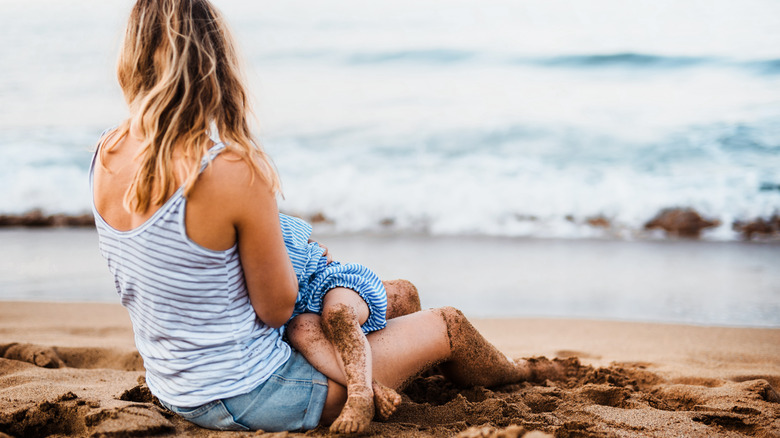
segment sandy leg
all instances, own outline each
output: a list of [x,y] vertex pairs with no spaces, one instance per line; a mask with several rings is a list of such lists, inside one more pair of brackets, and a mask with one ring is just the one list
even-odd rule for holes
[[370,346],[360,327],[356,313],[352,307],[341,304],[337,304],[323,313],[322,324],[324,335],[333,345],[342,364],[345,372],[347,387],[347,400],[340,414],[330,426],[330,431],[336,433],[359,433],[366,430],[374,415],[374,394],[372,388],[370,353]]
[[489,386],[520,382],[533,377],[533,367],[524,362],[518,363],[509,358],[486,340],[473,326],[459,310],[450,307],[446,307],[439,310],[446,324],[450,343],[451,357],[440,366],[446,376],[459,385],[468,386],[472,385]]
[[371,389],[366,387],[348,386],[348,396],[342,412],[330,426],[330,432],[347,434],[364,432],[368,427],[374,415],[374,406],[373,393]]
[[413,313],[421,310],[421,305],[418,290],[412,283],[407,280],[400,279],[396,280],[382,281],[387,294],[387,302],[386,319],[391,319]]

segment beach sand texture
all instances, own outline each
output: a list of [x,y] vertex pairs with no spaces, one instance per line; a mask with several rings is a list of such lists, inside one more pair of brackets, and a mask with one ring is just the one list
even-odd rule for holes
[[[780,330],[548,319],[477,319],[474,325],[511,357],[578,357],[582,364],[567,380],[525,383],[496,388],[456,388],[434,373],[417,379],[405,390],[401,407],[387,422],[372,422],[368,436],[453,437],[557,437],[780,436]],[[264,436],[255,432],[217,432],[198,428],[162,409],[143,383],[143,366],[134,346],[129,318],[121,306],[114,304],[0,302],[0,407],[0,435],[39,437],[46,436]],[[328,436],[327,429],[321,427],[305,435]],[[265,436],[303,435],[282,433]]]

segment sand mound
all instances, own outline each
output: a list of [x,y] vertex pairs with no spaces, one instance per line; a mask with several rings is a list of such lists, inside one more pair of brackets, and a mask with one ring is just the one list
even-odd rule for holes
[[[537,381],[492,388],[458,388],[434,371],[414,380],[402,395],[403,401],[397,412],[385,422],[372,422],[366,436],[531,438],[548,437],[721,437],[780,437],[780,330],[768,330],[576,321],[506,319],[480,321],[479,328],[503,350],[514,356],[541,354],[578,357],[587,365],[566,358],[566,376],[539,376]],[[16,437],[148,436],[243,437],[330,436],[325,427],[304,434],[288,433],[273,434],[208,431],[191,424],[163,409],[145,385],[142,363],[134,347],[130,323],[125,310],[117,305],[89,304],[4,303],[0,308],[0,434]]]
[[59,368],[64,367],[94,369],[103,368],[132,371],[143,371],[143,361],[137,351],[122,351],[117,349],[97,348],[49,347],[24,343],[0,344],[0,357],[15,360],[27,362],[45,368]]
[[[441,375],[431,373],[412,382],[403,393],[403,402],[396,413],[386,422],[373,422],[366,436],[491,438],[542,437],[752,436],[774,437],[780,433],[780,396],[769,380],[776,381],[776,377],[749,379],[743,376],[731,380],[695,377],[668,379],[647,370],[648,364],[626,363],[597,368],[581,365],[569,358],[567,375],[554,380],[516,384],[493,388],[458,388]],[[14,437],[77,436],[114,437],[167,435],[223,436],[255,435],[268,437],[303,436],[295,433],[264,434],[208,431],[190,424],[166,411],[149,391],[132,353],[105,349],[44,347],[31,344],[7,344],[0,347],[0,405],[0,432]],[[330,436],[327,428],[317,428],[306,436]]]

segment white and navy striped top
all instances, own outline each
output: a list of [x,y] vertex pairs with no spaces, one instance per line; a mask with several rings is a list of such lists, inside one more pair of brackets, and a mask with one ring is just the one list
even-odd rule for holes
[[[180,407],[195,407],[211,401],[247,393],[263,382],[290,357],[290,346],[282,340],[282,331],[268,326],[258,319],[250,303],[236,244],[225,252],[207,249],[190,240],[186,233],[185,220],[186,200],[180,188],[157,212],[142,225],[130,231],[119,231],[108,225],[93,206],[101,253],[106,258],[122,303],[128,310],[132,323],[137,348],[144,361],[147,383],[152,393],[164,402]],[[210,156],[204,158],[201,170],[225,147],[218,144],[209,151]],[[90,171],[90,187],[98,155],[96,151]]]

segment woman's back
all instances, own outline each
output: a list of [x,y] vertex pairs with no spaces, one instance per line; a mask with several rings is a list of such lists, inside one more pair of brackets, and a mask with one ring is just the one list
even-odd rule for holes
[[[165,203],[140,214],[123,209],[121,195],[126,191],[136,167],[134,143],[131,139],[118,142],[107,156],[107,163],[99,163],[100,154],[96,153],[92,170],[94,209],[102,253],[107,259],[123,304],[128,310],[133,323],[137,347],[144,360],[151,391],[165,402],[179,406],[197,406],[215,399],[245,393],[262,382],[290,356],[289,346],[282,341],[280,331],[260,322],[249,299],[233,227],[218,227],[220,209],[208,205],[219,203],[208,186],[219,183],[218,175],[212,174],[198,182],[187,199],[179,189]],[[210,228],[216,238],[210,242],[224,245],[232,233],[233,242],[225,249],[208,248],[190,238],[190,227],[204,231]],[[221,144],[211,151],[215,155],[222,150]],[[201,210],[213,212],[207,215],[198,214]]]

